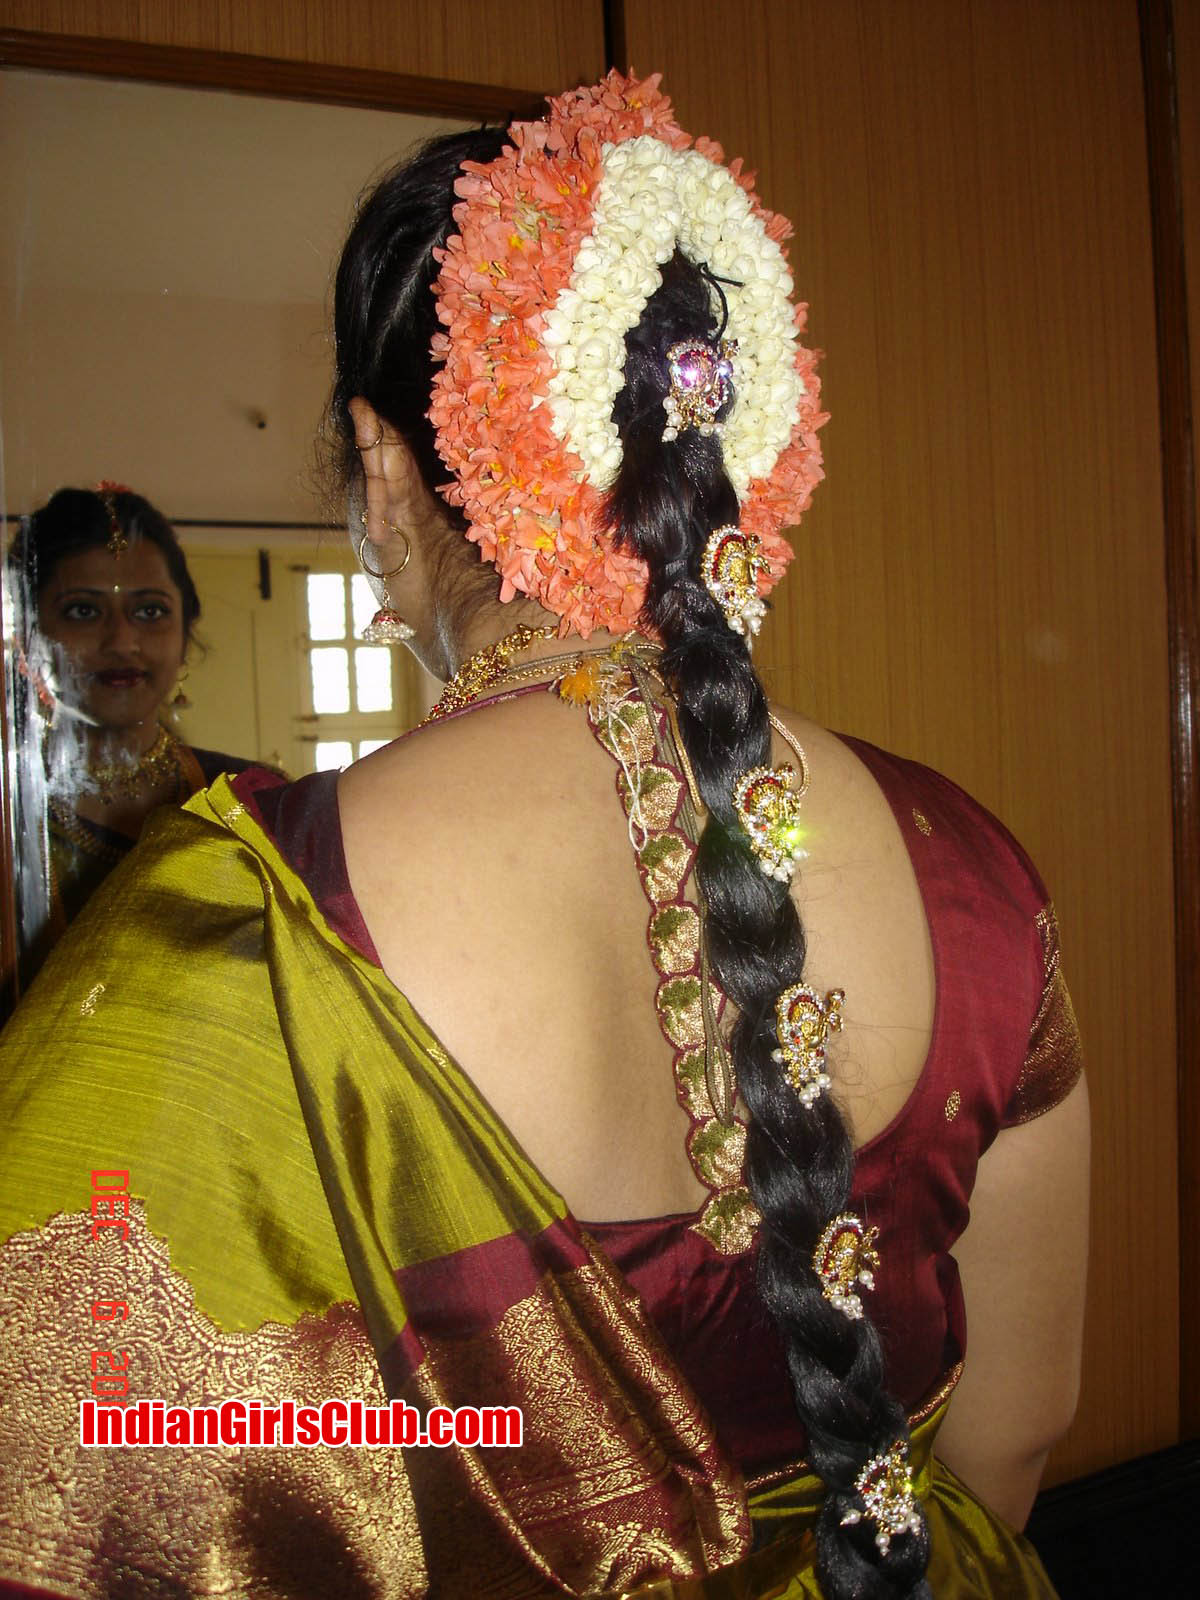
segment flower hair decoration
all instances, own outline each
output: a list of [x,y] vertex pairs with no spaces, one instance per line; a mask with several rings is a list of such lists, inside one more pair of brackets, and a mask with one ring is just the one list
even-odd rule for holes
[[679,129],[656,75],[642,81],[613,72],[599,84],[552,99],[545,120],[512,125],[502,154],[489,163],[464,163],[454,215],[458,231],[446,242],[434,288],[441,324],[432,349],[439,362],[430,412],[439,453],[455,478],[442,492],[468,515],[468,535],[500,572],[502,601],[524,592],[561,618],[561,632],[634,628],[644,603],[648,573],[642,560],[616,546],[604,519],[604,499],[621,465],[621,443],[611,412],[624,380],[625,340],[661,281],[661,269],[677,248],[726,286],[728,383],[735,397],[719,429],[724,462],[740,503],[739,525],[761,542],[760,594],[776,583],[793,553],[779,530],[798,521],[822,475],[816,432],[823,421],[813,355],[799,343],[807,308],[791,304],[792,280],[783,246],[791,225],[762,206],[739,160],[726,167],[720,146]]

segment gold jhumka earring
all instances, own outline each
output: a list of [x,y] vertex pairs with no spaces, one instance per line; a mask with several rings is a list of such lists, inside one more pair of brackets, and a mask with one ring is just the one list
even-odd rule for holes
[[[367,564],[364,554],[369,535],[364,532],[358,546],[358,559],[365,573],[382,584],[380,606],[363,632],[362,637],[369,644],[396,644],[412,638],[415,631],[392,606],[386,581],[402,572],[411,558],[411,543],[406,535],[396,524],[388,524],[390,533],[405,540],[405,552],[397,567],[378,573]],[[367,515],[365,511],[359,514],[362,525],[366,529]]]

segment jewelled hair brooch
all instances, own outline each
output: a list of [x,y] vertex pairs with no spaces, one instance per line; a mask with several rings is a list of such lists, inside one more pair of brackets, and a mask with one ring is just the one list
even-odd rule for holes
[[729,627],[749,640],[758,633],[766,608],[759,594],[759,578],[769,570],[758,536],[744,534],[736,526],[728,525],[716,529],[708,539],[701,558],[701,577],[706,587],[721,608]]
[[881,1554],[887,1556],[892,1538],[908,1532],[920,1533],[923,1523],[908,1465],[906,1441],[897,1440],[887,1451],[871,1458],[855,1478],[855,1490],[863,1502],[863,1509],[852,1508],[841,1517],[841,1526],[853,1525],[865,1520],[875,1522],[875,1542]]
[[662,435],[665,442],[675,440],[681,432],[694,428],[705,436],[720,432],[722,425],[717,418],[732,394],[733,357],[738,348],[736,339],[714,344],[696,339],[677,342],[667,350],[669,390],[663,402],[667,420]]
[[874,1269],[879,1266],[879,1255],[875,1245],[879,1230],[875,1227],[867,1228],[859,1217],[851,1213],[842,1213],[831,1220],[822,1232],[813,1256],[813,1268],[821,1282],[824,1297],[850,1320],[859,1320],[863,1315],[863,1306],[857,1288],[874,1289]]
[[823,1000],[812,986],[802,983],[791,986],[780,994],[776,1002],[776,1030],[779,1044],[771,1059],[784,1066],[788,1080],[804,1106],[810,1109],[830,1083],[826,1069],[826,1048],[829,1035],[842,1029],[843,1023],[844,990],[831,989]]
[[790,763],[775,767],[755,767],[737,779],[733,792],[733,807],[751,848],[765,874],[785,883],[791,881],[797,861],[804,857],[803,834],[799,819],[802,799],[808,784],[807,766],[803,766],[799,780]]

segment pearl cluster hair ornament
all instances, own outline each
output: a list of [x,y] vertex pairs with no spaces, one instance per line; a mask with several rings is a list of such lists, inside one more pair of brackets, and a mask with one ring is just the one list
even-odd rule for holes
[[892,1538],[907,1532],[920,1533],[923,1523],[907,1461],[907,1442],[898,1439],[887,1452],[871,1457],[855,1479],[855,1490],[864,1502],[864,1509],[852,1508],[841,1517],[841,1526],[853,1525],[865,1519],[876,1523],[875,1542],[882,1556],[887,1556]]
[[434,290],[444,331],[434,337],[436,372],[430,415],[440,456],[455,476],[445,495],[468,515],[468,535],[500,572],[502,601],[526,593],[563,619],[562,632],[636,627],[646,594],[646,564],[614,543],[603,505],[622,462],[621,442],[611,411],[624,382],[625,336],[637,324],[676,248],[722,280],[734,401],[720,433],[724,463],[740,502],[740,523],[761,539],[764,591],[779,579],[792,553],[780,530],[797,522],[822,474],[816,431],[823,422],[814,356],[799,343],[805,309],[791,304],[792,280],[782,245],[791,230],[786,220],[764,209],[737,160],[726,168],[720,146],[680,130],[656,77],[641,81],[613,72],[600,84],[553,99],[544,121],[512,125],[507,146],[492,163],[464,163],[454,215],[458,232],[446,241]]
[[733,808],[764,873],[784,883],[791,881],[797,861],[804,857],[803,834],[799,821],[801,801],[808,787],[808,767],[803,765],[798,788],[795,771],[789,763],[774,768],[758,767],[749,770],[738,779],[733,789]]
[[681,432],[694,428],[705,436],[722,432],[723,425],[717,418],[731,396],[733,371],[732,358],[737,349],[736,341],[721,341],[718,345],[696,339],[674,343],[667,351],[669,390],[663,402],[667,418],[662,437],[666,441],[675,440]]
[[701,577],[707,589],[723,610],[729,628],[749,639],[758,634],[766,608],[758,589],[760,576],[768,571],[768,565],[761,553],[761,543],[755,535],[745,535],[736,526],[728,525],[715,530],[706,543],[701,559]]
[[879,1230],[875,1227],[866,1228],[861,1219],[851,1213],[842,1213],[831,1220],[822,1233],[813,1256],[813,1267],[822,1284],[822,1294],[839,1311],[852,1320],[862,1319],[864,1306],[856,1290],[858,1286],[868,1290],[874,1287],[874,1270],[879,1264],[879,1255],[874,1246]]
[[805,1108],[811,1108],[831,1081],[825,1069],[827,1040],[830,1034],[841,1030],[843,1023],[844,990],[831,989],[823,1000],[811,986],[802,983],[791,986],[780,994],[776,1002],[776,1028],[779,1046],[772,1054],[772,1059],[785,1067],[788,1079]]

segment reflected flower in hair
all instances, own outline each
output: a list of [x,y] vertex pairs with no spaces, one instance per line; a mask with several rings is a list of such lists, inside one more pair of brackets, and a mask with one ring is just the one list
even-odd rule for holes
[[456,480],[443,492],[468,515],[469,535],[502,575],[501,599],[528,593],[562,618],[562,632],[634,627],[644,600],[647,574],[641,559],[615,547],[603,515],[603,500],[621,465],[621,444],[611,411],[623,384],[625,338],[661,281],[661,268],[677,248],[731,284],[727,292],[735,401],[722,427],[724,461],[741,503],[740,524],[762,542],[761,593],[767,593],[792,555],[779,529],[798,520],[822,474],[815,432],[822,422],[814,356],[799,343],[805,308],[791,306],[791,275],[781,245],[791,228],[760,204],[738,161],[725,168],[719,145],[682,132],[655,76],[641,82],[612,72],[601,84],[553,99],[545,121],[513,124],[505,151],[492,163],[464,163],[454,215],[458,230],[439,257],[437,371],[430,413],[440,454]]

